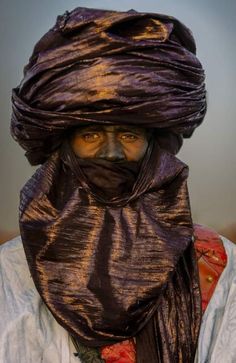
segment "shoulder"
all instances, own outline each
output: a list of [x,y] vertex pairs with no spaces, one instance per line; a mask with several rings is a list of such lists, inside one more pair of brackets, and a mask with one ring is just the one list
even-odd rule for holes
[[24,276],[24,280],[28,275],[29,277],[29,272],[27,263],[22,243],[20,235],[19,236],[5,243],[0,246],[0,267],[1,265],[0,273],[0,277],[5,279],[5,282],[12,282],[14,286],[16,282],[15,277],[18,279]]
[[194,245],[196,253],[198,263],[199,273],[199,278],[201,290],[202,298],[202,304],[203,310],[205,310],[215,290],[217,283],[226,267],[227,265],[228,271],[232,270],[231,266],[233,265],[232,258],[235,259],[235,255],[236,247],[233,243],[221,236],[211,228],[196,224],[194,226]]
[[207,257],[210,262],[225,266],[227,262],[227,255],[222,238],[217,232],[210,228],[199,224],[194,224],[194,245],[198,258]]
[[[17,255],[23,251],[23,247],[20,235],[0,245],[0,257],[6,259],[13,255]],[[2,260],[1,262],[3,262]]]
[[0,246],[0,265],[1,267],[0,274],[5,274],[12,273],[19,266],[21,271],[26,265],[26,261],[25,257],[22,243],[20,235],[11,240],[7,242],[6,242]]
[[0,362],[23,363],[43,362],[42,363],[62,361],[66,363],[77,361],[81,361],[73,357],[74,348],[69,346],[69,335],[57,322],[44,304],[36,289],[30,274],[23,247],[21,237],[17,237],[12,240],[0,246],[0,346]]
[[[236,245],[222,236],[219,236],[215,231],[210,230],[208,235],[208,228],[200,226],[203,228],[197,229],[199,233],[195,233],[195,245],[198,261],[201,288],[203,303],[203,310],[206,310],[203,316],[201,328],[198,343],[198,352],[195,361],[197,363],[208,361],[213,362],[235,362],[236,352],[236,311],[235,307],[236,297]],[[206,234],[204,237],[204,231],[201,229],[205,229]]]
[[[17,237],[12,240],[7,242],[0,246],[0,287],[1,285],[0,294],[0,302],[2,309],[5,316],[9,314],[13,317],[21,311],[26,309],[29,304],[35,299],[37,295],[35,287],[30,274],[24,251],[21,238]],[[30,295],[31,299],[28,299]]]

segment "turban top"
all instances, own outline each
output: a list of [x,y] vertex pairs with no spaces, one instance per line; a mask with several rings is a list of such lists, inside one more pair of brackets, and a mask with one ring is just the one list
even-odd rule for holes
[[73,128],[94,123],[101,124],[126,124],[158,129],[186,137],[190,137],[195,128],[202,122],[206,111],[206,101],[203,69],[195,54],[196,50],[195,43],[190,30],[175,18],[153,13],[140,13],[135,11],[123,12],[83,8],[79,7],[58,17],[55,26],[44,35],[35,46],[33,53],[24,71],[24,77],[20,85],[13,90],[13,108],[11,128],[12,135],[26,151],[26,155],[32,165],[40,164],[47,160],[50,154],[61,145],[66,133]]

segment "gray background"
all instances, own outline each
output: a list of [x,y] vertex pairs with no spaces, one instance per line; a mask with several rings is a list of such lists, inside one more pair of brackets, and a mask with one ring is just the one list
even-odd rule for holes
[[197,43],[198,55],[206,71],[208,96],[208,111],[204,122],[191,139],[185,142],[179,157],[189,165],[190,169],[189,187],[194,221],[212,226],[218,230],[223,230],[236,223],[236,192],[235,179],[236,175],[235,156],[235,145],[236,125],[234,119],[234,115],[236,107],[235,90],[235,61],[236,55],[235,26],[236,2],[227,0],[223,1],[215,0],[141,0],[126,1],[102,0],[72,1],[52,0],[48,1],[24,0],[19,1],[2,0],[0,10],[0,25],[1,43],[0,66],[1,109],[0,138],[1,173],[0,216],[0,232],[17,231],[18,227],[17,216],[18,212],[19,192],[22,186],[35,170],[28,164],[21,149],[11,138],[9,134],[9,126],[11,110],[11,89],[21,81],[23,67],[27,62],[35,43],[55,22],[56,16],[77,6],[82,6],[120,10],[128,10],[132,8],[141,11],[157,12],[175,16],[192,29]]

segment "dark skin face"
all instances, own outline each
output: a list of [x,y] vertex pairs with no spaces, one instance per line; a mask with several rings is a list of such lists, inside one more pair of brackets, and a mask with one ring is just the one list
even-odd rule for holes
[[110,125],[108,126],[94,125],[79,128],[72,134],[71,141],[72,149],[78,157],[86,159],[93,158],[103,159],[116,162],[123,161],[138,161],[142,159],[148,147],[149,135],[146,129],[133,126],[120,126]]

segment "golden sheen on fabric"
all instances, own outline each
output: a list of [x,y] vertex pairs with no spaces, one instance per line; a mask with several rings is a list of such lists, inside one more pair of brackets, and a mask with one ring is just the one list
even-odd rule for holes
[[28,64],[25,68],[24,77],[19,87],[12,91],[13,108],[11,130],[13,136],[26,151],[26,155],[32,165],[43,163],[54,150],[58,148],[64,138],[65,132],[71,128],[93,123],[106,124],[132,124],[148,128],[156,128],[188,137],[203,120],[206,110],[206,101],[203,69],[195,54],[195,43],[190,30],[175,18],[159,14],[150,13],[106,11],[96,9],[78,8],[58,18],[54,27],[45,34],[37,44]]
[[[43,164],[22,189],[20,201],[20,230],[29,267],[37,290],[57,321],[81,344],[97,348],[136,336],[137,342],[137,363],[191,363],[194,359],[201,317],[201,301],[197,268],[192,239],[193,229],[187,187],[188,168],[173,155],[181,146],[183,137],[190,137],[194,130],[203,120],[206,110],[204,72],[196,54],[195,42],[190,31],[176,19],[164,15],[149,13],[107,11],[94,9],[77,8],[58,18],[55,25],[36,45],[25,71],[21,84],[12,91],[13,108],[11,128],[12,135],[26,151],[26,155],[31,164]],[[80,126],[93,124],[131,125],[155,129],[137,176],[131,180],[130,173],[121,173],[121,185],[126,178],[130,183],[128,193],[112,196],[102,195],[89,180],[91,173],[83,173],[83,167],[89,166],[80,164],[66,140],[74,129]],[[112,174],[115,169],[110,165]]]
[[[40,167],[21,192],[20,225],[22,238],[31,273],[39,293],[58,322],[70,333],[82,343],[89,346],[100,346],[123,340],[133,336],[137,337],[138,363],[144,353],[142,343],[151,330],[152,341],[145,348],[146,353],[152,348],[161,356],[166,358],[165,362],[191,362],[194,357],[201,314],[201,303],[196,262],[193,251],[192,238],[193,231],[186,184],[187,167],[174,156],[159,147],[156,141],[153,146],[149,147],[144,159],[136,182],[131,193],[127,196],[112,199],[105,203],[79,174],[79,165],[71,161],[72,151],[62,148],[61,152],[55,152],[44,165]],[[149,362],[162,362],[150,356]]]

